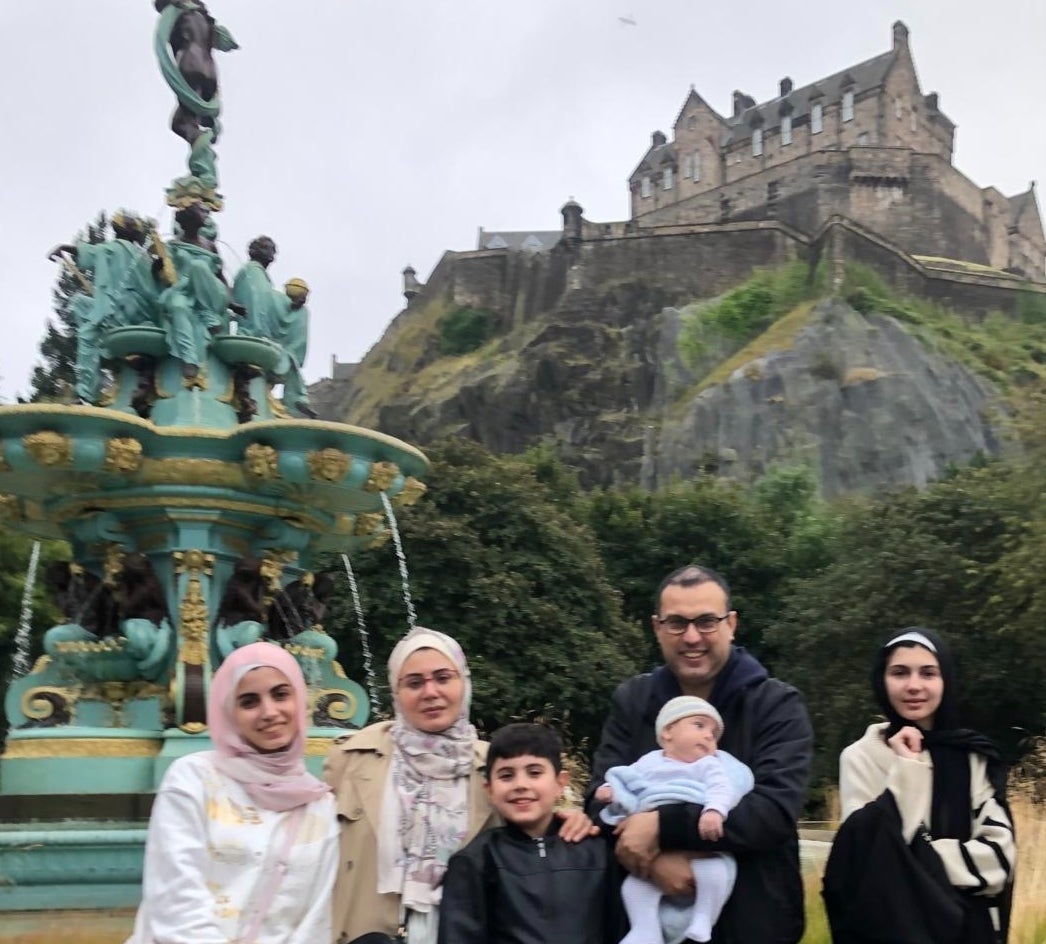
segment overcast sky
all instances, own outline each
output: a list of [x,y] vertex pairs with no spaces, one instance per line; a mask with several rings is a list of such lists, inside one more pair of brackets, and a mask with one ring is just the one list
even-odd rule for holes
[[[907,22],[923,92],[939,91],[942,110],[958,125],[955,164],[976,182],[1013,194],[1037,177],[1045,185],[1046,2],[1036,0],[869,0],[865,3],[670,0],[210,0],[211,11],[242,47],[219,57],[225,132],[217,150],[226,209],[218,218],[227,270],[236,271],[250,239],[265,232],[279,244],[274,279],[302,276],[312,285],[308,379],[329,376],[330,359],[359,360],[402,306],[400,269],[410,262],[424,281],[444,250],[475,249],[477,229],[557,229],[561,204],[572,194],[592,220],[622,220],[628,213],[626,180],[657,128],[668,132],[692,82],[709,104],[728,115],[733,88],[762,101],[773,97],[785,74],[801,85],[888,50],[895,18]],[[70,239],[98,210],[125,207],[156,217],[170,229],[163,188],[185,170],[186,144],[167,128],[174,101],[155,64],[151,44],[156,15],[150,0],[0,0],[0,84],[0,286],[5,324],[0,352],[0,399],[26,392],[50,305],[55,266],[44,259],[50,246]]]

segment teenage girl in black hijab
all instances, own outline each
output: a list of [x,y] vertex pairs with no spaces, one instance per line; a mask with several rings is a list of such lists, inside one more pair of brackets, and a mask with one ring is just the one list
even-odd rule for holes
[[994,746],[982,735],[959,726],[954,668],[947,646],[936,633],[918,626],[895,632],[878,652],[871,679],[874,695],[887,720],[869,726],[864,736],[843,751],[840,761],[841,827],[825,873],[825,898],[835,944],[870,941],[994,944],[1005,941],[1009,898],[1016,854],[1013,830],[1005,798],[1005,773]]

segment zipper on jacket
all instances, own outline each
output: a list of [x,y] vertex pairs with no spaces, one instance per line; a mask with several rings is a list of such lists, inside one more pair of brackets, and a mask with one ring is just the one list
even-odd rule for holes
[[544,858],[547,856],[546,850],[545,841],[544,837],[539,837],[535,840],[538,846],[539,853],[539,857]]

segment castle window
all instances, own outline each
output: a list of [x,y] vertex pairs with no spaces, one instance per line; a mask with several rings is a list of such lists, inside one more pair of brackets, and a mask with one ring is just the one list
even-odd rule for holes
[[854,94],[852,90],[848,90],[844,92],[842,99],[842,119],[845,123],[854,119]]
[[898,120],[902,117],[903,111],[903,101],[900,97],[896,97],[894,105],[895,116]]
[[857,139],[857,144],[860,146],[865,146],[869,144],[870,140],[868,132],[859,132]]
[[781,145],[787,145],[792,143],[792,121],[790,115],[784,115],[781,120]]
[[649,177],[643,177],[641,180],[641,197],[645,199],[651,197],[651,181]]
[[668,190],[672,189],[673,183],[673,174],[671,166],[664,168],[662,175],[662,185],[664,190]]
[[697,124],[696,115],[690,115],[687,120],[687,129],[691,130],[695,129]]
[[688,179],[691,177],[692,159],[689,155],[684,155],[683,164],[682,175],[684,179]]
[[816,134],[821,133],[823,129],[823,105],[819,103],[812,105],[811,114],[811,133]]
[[692,156],[692,177],[694,181],[700,181],[701,177],[701,156],[699,152],[695,152]]
[[910,128],[913,132],[917,130],[917,114],[915,109],[913,108],[911,112],[910,121]]
[[763,133],[761,128],[757,128],[753,130],[752,137],[752,152],[753,156],[761,156],[763,153]]

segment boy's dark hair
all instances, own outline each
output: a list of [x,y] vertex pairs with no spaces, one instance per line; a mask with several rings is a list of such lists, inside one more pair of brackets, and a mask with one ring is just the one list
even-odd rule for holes
[[530,755],[548,760],[552,765],[554,772],[558,775],[562,769],[562,742],[557,733],[546,725],[519,722],[506,725],[498,729],[491,738],[486,762],[485,777],[489,781],[494,766],[497,760],[502,759],[510,760],[524,755]]

